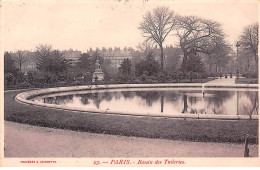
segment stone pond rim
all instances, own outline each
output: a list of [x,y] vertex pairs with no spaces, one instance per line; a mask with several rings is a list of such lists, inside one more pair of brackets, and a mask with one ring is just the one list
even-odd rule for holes
[[198,84],[194,83],[195,84],[129,84],[107,85],[96,85],[88,86],[90,85],[82,86],[63,87],[51,88],[41,89],[23,92],[17,95],[16,95],[15,99],[20,102],[33,105],[66,110],[83,112],[98,113],[102,113],[120,115],[138,116],[155,117],[183,118],[202,119],[210,119],[233,120],[244,120],[253,119],[258,120],[258,115],[222,115],[188,114],[179,114],[168,116],[163,115],[159,114],[150,115],[144,114],[139,114],[119,112],[103,110],[98,111],[93,109],[84,110],[72,108],[64,107],[66,106],[55,105],[43,103],[37,103],[28,99],[38,96],[49,94],[68,92],[79,91],[90,90],[113,89],[121,89],[130,88],[128,89],[137,88],[177,88],[194,89],[194,88],[198,89],[211,90],[222,89],[229,90],[234,89],[238,90],[243,89],[249,90],[258,91],[258,85],[247,84],[227,85],[202,84]]

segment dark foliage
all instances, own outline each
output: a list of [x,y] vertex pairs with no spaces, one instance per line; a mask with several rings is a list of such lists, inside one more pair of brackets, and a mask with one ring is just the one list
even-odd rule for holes
[[118,72],[119,70],[119,74],[121,74],[125,76],[130,76],[131,74],[131,69],[132,63],[131,65],[131,60],[130,60],[127,58],[126,60],[125,58],[121,64],[121,67],[120,65]]
[[[193,76],[192,74],[191,76],[192,72],[195,73],[199,73],[201,75],[205,75],[206,74],[205,70],[205,66],[200,56],[198,55],[190,55],[190,56],[187,60],[186,64],[186,68],[188,72],[187,75],[188,73],[189,77]],[[206,76],[202,76],[204,77]]]
[[140,76],[144,74],[146,71],[147,76],[152,76],[158,73],[160,68],[160,66],[158,62],[156,61],[155,60],[152,52],[149,52],[146,58],[146,60],[143,60],[136,65],[135,68],[135,74],[136,76]]
[[15,61],[12,56],[9,52],[5,52],[4,55],[4,74],[6,74],[10,73],[15,74],[18,70],[15,65]]
[[51,51],[48,55],[44,56],[39,54],[39,52],[38,51],[37,60],[37,64],[36,62],[37,67],[36,68],[41,71],[48,72],[52,73],[57,75],[63,72],[68,69],[71,65],[71,61],[67,59],[64,58],[63,53],[57,50],[53,50],[55,51]]

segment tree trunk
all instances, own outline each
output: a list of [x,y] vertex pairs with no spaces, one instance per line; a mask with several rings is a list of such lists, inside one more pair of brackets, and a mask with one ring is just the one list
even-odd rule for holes
[[161,57],[161,70],[163,73],[163,64],[164,66],[163,62],[164,58],[163,49],[162,45],[160,45]]
[[209,72],[212,73],[212,63],[210,63],[209,66]]
[[187,55],[185,52],[184,55],[183,60],[181,68],[182,72],[186,74],[187,72],[186,67],[187,59]]
[[246,61],[247,61],[247,78],[249,78],[250,65],[250,61],[248,57]]
[[256,58],[256,65],[255,74],[258,75],[258,58]]
[[21,60],[19,63],[20,71],[21,71],[22,64]]

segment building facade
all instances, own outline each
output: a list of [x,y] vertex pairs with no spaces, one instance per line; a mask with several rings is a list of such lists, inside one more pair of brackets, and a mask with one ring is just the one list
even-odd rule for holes
[[92,55],[97,52],[98,54],[99,55],[105,59],[105,60],[109,60],[111,62],[111,66],[117,69],[121,66],[121,64],[125,58],[126,60],[127,58],[131,60],[132,59],[132,55],[131,54],[134,50],[131,48],[127,48],[125,47],[122,51],[120,48],[116,47],[114,49],[110,48],[107,49],[103,47],[101,50],[98,47],[94,52],[91,48],[88,51],[89,54]]

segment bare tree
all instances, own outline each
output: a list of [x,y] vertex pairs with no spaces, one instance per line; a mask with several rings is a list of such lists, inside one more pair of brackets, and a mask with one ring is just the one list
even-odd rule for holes
[[19,50],[19,52],[18,50],[15,54],[15,59],[19,66],[20,71],[22,68],[22,63],[23,65],[26,61],[27,62],[26,56],[24,54],[24,52],[23,52]]
[[186,67],[187,60],[188,56],[192,55],[196,55],[198,52],[206,54],[211,54],[215,51],[218,44],[223,43],[224,35],[222,31],[221,26],[220,24],[214,21],[203,19],[196,16],[178,16],[177,19],[176,29],[177,31],[177,35],[179,38],[180,46],[183,52],[184,58],[183,56],[182,69],[185,73],[187,72]]
[[256,23],[255,24],[245,27],[243,33],[240,38],[240,44],[243,50],[243,52],[247,57],[254,56],[254,59],[257,66],[258,62],[258,31],[259,25],[260,24]]
[[164,52],[167,57],[164,62],[165,62],[165,66],[166,72],[171,73],[169,74],[173,74],[178,71],[179,65],[180,67],[182,56],[181,58],[182,54],[182,50],[179,48],[174,48],[172,45],[168,47],[166,45],[166,49],[165,47]]
[[161,71],[163,71],[163,60],[164,56],[163,49],[163,43],[168,35],[173,29],[175,25],[175,15],[173,11],[172,11],[167,7],[156,7],[151,13],[150,11],[146,13],[147,14],[143,17],[143,21],[140,24],[139,28],[142,32],[142,34],[146,39],[146,41],[153,41],[157,43],[159,45],[161,53],[160,58],[161,56]]
[[154,49],[154,43],[149,41],[145,41],[143,42],[138,44],[137,49],[141,51],[140,52],[144,55],[145,58],[148,54],[148,53]]
[[[224,42],[216,44],[214,52],[212,54],[208,54],[209,60],[214,61],[210,64],[215,64],[216,74],[217,72],[221,72],[223,71],[228,72],[228,71],[227,67],[226,67],[231,59],[230,52],[231,54],[232,49],[228,43],[227,42]],[[211,73],[211,70],[210,71]]]
[[36,68],[40,70],[41,70],[46,67],[47,63],[46,61],[49,61],[49,59],[51,56],[52,49],[51,45],[43,44],[39,44],[41,45],[36,46]]

